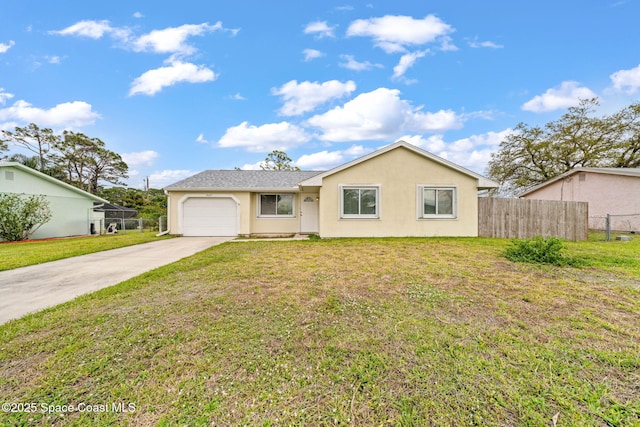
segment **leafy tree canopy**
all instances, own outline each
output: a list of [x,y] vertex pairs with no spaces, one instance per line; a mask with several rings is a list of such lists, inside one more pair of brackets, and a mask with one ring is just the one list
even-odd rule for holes
[[167,198],[163,191],[159,189],[150,189],[147,191],[132,188],[128,188],[116,186],[117,187],[103,188],[100,190],[99,195],[114,204],[133,209],[138,210],[138,217],[149,218],[156,218],[167,214]]
[[122,179],[128,178],[128,166],[122,159],[120,155],[107,149],[105,143],[97,138],[92,138],[80,133],[65,131],[61,135],[57,135],[50,128],[42,128],[32,123],[24,127],[16,127],[13,132],[3,130],[0,134],[0,151],[8,149],[7,141],[13,146],[23,148],[35,154],[31,157],[21,153],[15,153],[8,157],[10,160],[19,162],[96,195],[103,183],[123,185]]
[[613,114],[602,117],[592,116],[599,104],[598,99],[581,100],[578,106],[569,108],[568,112],[558,119],[549,123],[542,127],[519,123],[512,132],[501,143],[498,151],[492,155],[488,167],[488,176],[501,184],[501,192],[508,194],[515,194],[527,188],[547,181],[563,173],[578,167],[640,167],[640,103],[631,105]]
[[284,170],[291,171],[300,170],[300,168],[292,165],[292,160],[284,151],[275,150],[270,153],[260,165],[262,170]]
[[[13,132],[5,130],[0,131],[0,144],[5,143],[4,148],[7,149],[6,143],[10,142],[15,145],[26,149],[36,155],[32,158],[36,163],[36,169],[43,173],[48,167],[48,154],[52,147],[60,141],[60,137],[54,134],[52,129],[48,128],[39,128],[36,124],[32,123],[24,127],[16,127]],[[2,151],[2,145],[0,145],[0,151]]]

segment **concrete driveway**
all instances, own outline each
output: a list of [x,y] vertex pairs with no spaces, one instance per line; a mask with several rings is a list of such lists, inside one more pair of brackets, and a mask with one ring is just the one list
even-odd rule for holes
[[0,324],[27,314],[71,300],[80,295],[92,292],[121,282],[153,269],[179,260],[213,246],[233,239],[225,237],[181,237],[163,240],[85,255],[47,263],[0,272]]

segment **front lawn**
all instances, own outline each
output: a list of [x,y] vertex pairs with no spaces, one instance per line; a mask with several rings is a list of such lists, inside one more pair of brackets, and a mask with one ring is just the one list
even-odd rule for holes
[[139,244],[170,237],[166,236],[157,237],[155,232],[141,232],[131,231],[123,234],[79,237],[18,242],[6,242],[0,243],[0,271],[12,269],[82,255]]
[[[513,263],[500,256],[510,241],[495,239],[433,239],[341,239],[337,240],[227,243],[58,307],[0,326],[0,397],[20,412],[0,412],[1,425],[148,425],[171,426],[289,425],[510,426],[640,426],[640,244],[583,242],[567,244],[569,255],[581,258],[586,265],[580,268],[543,266]],[[18,403],[34,403],[35,411],[28,413]]]

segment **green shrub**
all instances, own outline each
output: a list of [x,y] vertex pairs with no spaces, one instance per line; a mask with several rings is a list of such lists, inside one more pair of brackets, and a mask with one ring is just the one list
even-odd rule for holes
[[506,249],[503,255],[508,259],[515,262],[523,262],[543,264],[549,264],[558,266],[575,265],[579,264],[576,259],[563,256],[562,251],[564,247],[563,241],[559,238],[551,237],[544,238],[539,235],[532,239],[513,240],[511,246]]

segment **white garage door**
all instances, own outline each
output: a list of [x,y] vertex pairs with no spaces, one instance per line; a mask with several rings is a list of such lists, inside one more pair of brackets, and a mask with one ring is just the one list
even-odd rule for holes
[[188,198],[183,205],[183,236],[235,236],[238,234],[237,227],[237,204],[232,198]]

